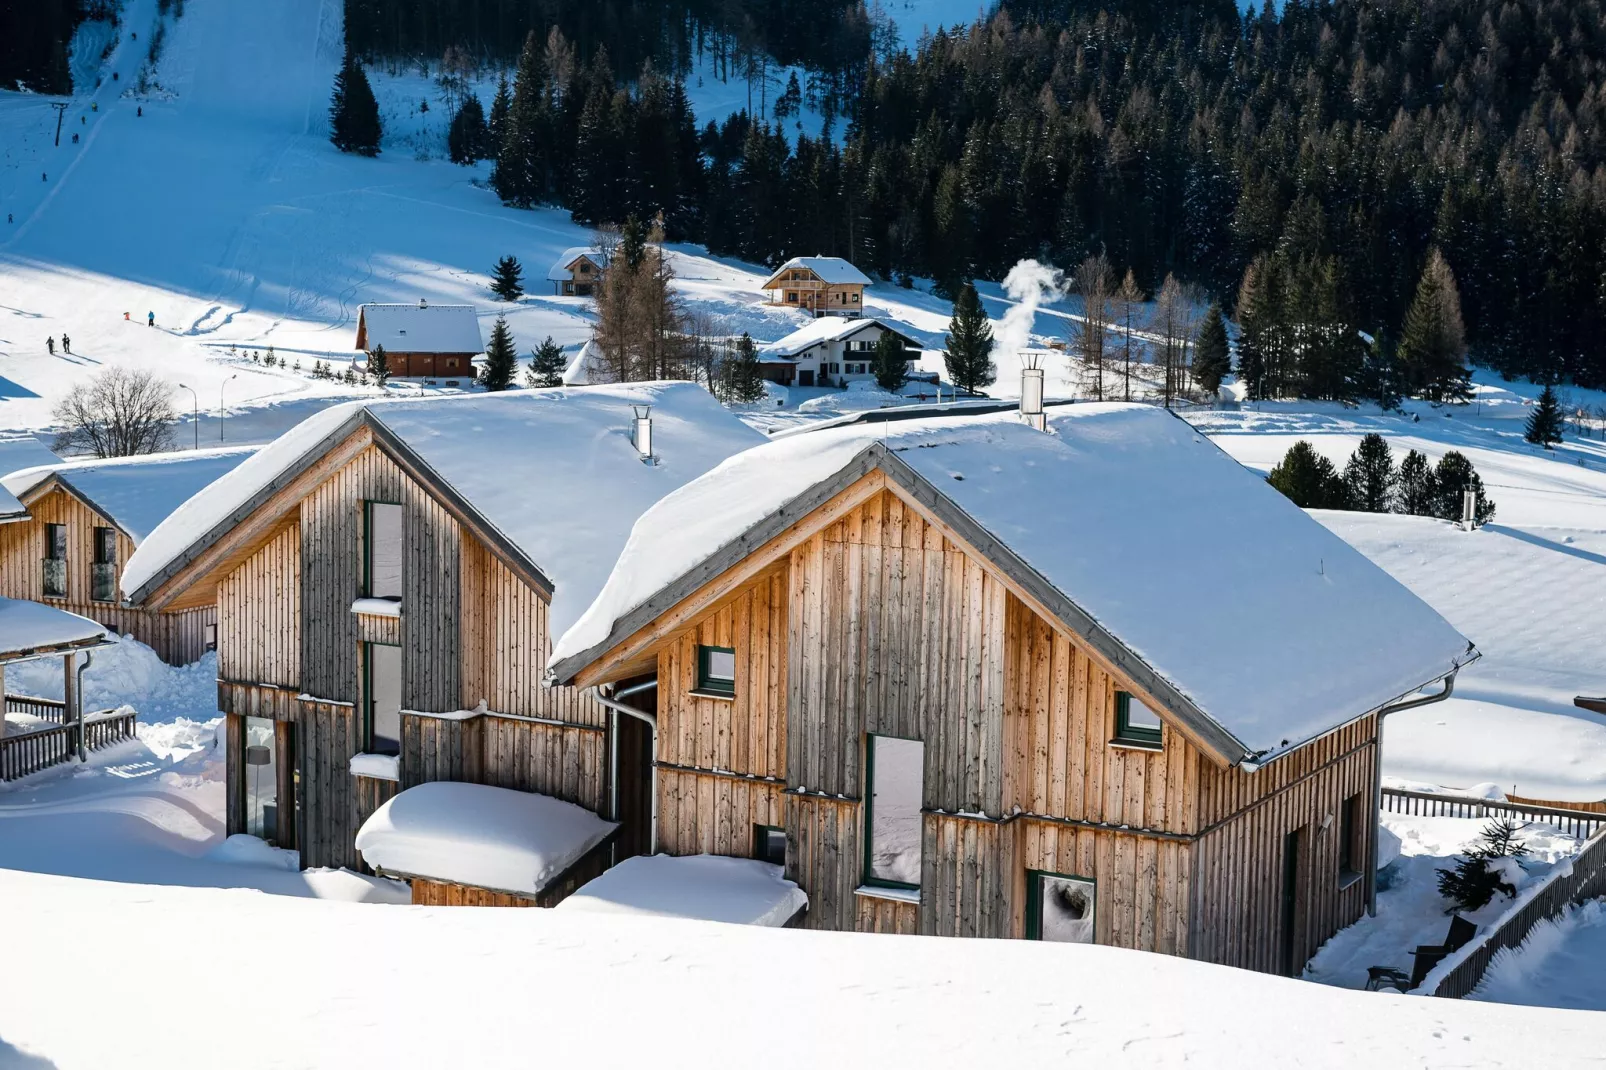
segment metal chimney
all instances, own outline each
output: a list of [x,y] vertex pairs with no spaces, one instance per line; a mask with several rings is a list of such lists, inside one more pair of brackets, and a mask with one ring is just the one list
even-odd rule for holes
[[1476,522],[1476,491],[1471,483],[1464,484],[1462,502],[1463,502],[1462,525],[1465,530],[1470,531],[1474,529]]
[[636,404],[632,406],[634,417],[632,432],[632,440],[643,463],[650,465],[654,464],[652,434],[651,406],[647,404]]
[[1023,422],[1040,431],[1046,431],[1046,420],[1043,403],[1044,393],[1044,372],[1041,366],[1040,354],[1033,352],[1022,352],[1023,363],[1021,375],[1020,412]]

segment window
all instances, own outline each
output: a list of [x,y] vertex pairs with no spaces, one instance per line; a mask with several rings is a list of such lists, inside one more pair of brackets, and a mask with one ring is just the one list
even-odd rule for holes
[[698,646],[698,667],[695,692],[714,696],[733,696],[735,692],[736,657],[733,649],[713,646]]
[[43,596],[65,598],[67,593],[66,569],[67,563],[67,527],[61,524],[46,524],[44,529],[45,539],[45,550],[42,566]]
[[402,593],[402,507],[397,504],[374,501],[365,502],[365,580],[364,589],[366,597],[401,599]]
[[367,642],[365,646],[365,715],[364,752],[380,754],[400,754],[400,713],[402,697],[401,647]]
[[109,602],[116,600],[117,579],[116,558],[116,531],[110,527],[97,526],[93,530],[93,563],[91,573],[91,597],[92,601]]
[[786,296],[786,301],[789,303],[797,303],[798,299],[798,293],[795,291],[787,291]]
[[591,273],[591,267],[589,262],[581,261],[578,267],[579,274],[587,275]]
[[860,299],[860,294],[856,292],[850,295],[850,303],[859,303]]
[[267,840],[276,839],[278,831],[277,790],[278,786],[274,722],[270,719],[248,716],[244,720],[244,734],[240,767],[244,790],[245,829],[248,834]]
[[1364,854],[1362,810],[1362,795],[1356,794],[1347,798],[1341,808],[1338,831],[1337,878],[1340,888],[1346,887],[1362,877],[1360,861]]
[[919,888],[921,872],[921,858],[924,746],[920,741],[870,734],[867,749],[867,781],[870,787],[865,808],[866,833],[865,884],[888,887]]
[[754,849],[753,858],[779,866],[785,866],[786,838],[784,829],[776,826],[754,825]]
[[217,631],[218,627],[216,623],[211,623],[204,626],[204,638],[205,650],[214,651],[217,649]]
[[1114,742],[1127,745],[1157,748],[1161,746],[1162,734],[1160,718],[1146,705],[1126,691],[1116,691],[1116,726]]
[[1091,879],[1069,875],[1038,871],[1028,871],[1027,938],[1052,942],[1094,943],[1096,883]]

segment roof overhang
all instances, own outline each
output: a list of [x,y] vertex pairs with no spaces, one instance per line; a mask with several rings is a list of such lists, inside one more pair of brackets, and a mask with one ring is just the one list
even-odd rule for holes
[[83,492],[58,470],[49,473],[16,497],[26,506],[31,507],[54,490],[59,489],[78,501],[121,533],[131,539],[133,535],[124,528],[110,512],[101,506],[92,498]]

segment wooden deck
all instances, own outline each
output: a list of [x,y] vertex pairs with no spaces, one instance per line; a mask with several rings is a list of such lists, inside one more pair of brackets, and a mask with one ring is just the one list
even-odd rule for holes
[[[79,725],[65,722],[65,703],[55,700],[8,694],[5,698],[5,713],[38,719],[31,724],[8,722],[6,734],[0,738],[0,781],[14,780],[70,760],[77,754]],[[98,711],[85,714],[83,728],[85,750],[95,751],[135,736],[136,713],[127,709]]]

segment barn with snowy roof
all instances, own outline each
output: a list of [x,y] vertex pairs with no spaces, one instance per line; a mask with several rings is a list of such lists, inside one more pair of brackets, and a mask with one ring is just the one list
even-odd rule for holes
[[645,511],[595,603],[554,645],[551,681],[651,698],[656,740],[654,841],[662,853],[770,858],[809,896],[808,927],[1094,942],[1295,975],[1321,942],[1365,911],[1374,882],[1380,720],[1390,711],[1443,696],[1475,649],[1426,604],[1172,414],[1148,406],[1087,404],[1054,408],[1037,428],[1008,413],[842,426],[796,434],[737,455]]
[[473,305],[431,305],[422,299],[416,304],[394,303],[359,305],[355,348],[367,354],[369,374],[377,374],[376,352],[383,349],[387,373],[392,377],[470,378],[474,375],[473,360],[485,351],[476,311]]
[[836,315],[854,317],[862,315],[864,290],[872,281],[850,262],[840,257],[824,256],[793,257],[775,270],[760,287],[770,295],[770,303],[800,309],[816,316]]

